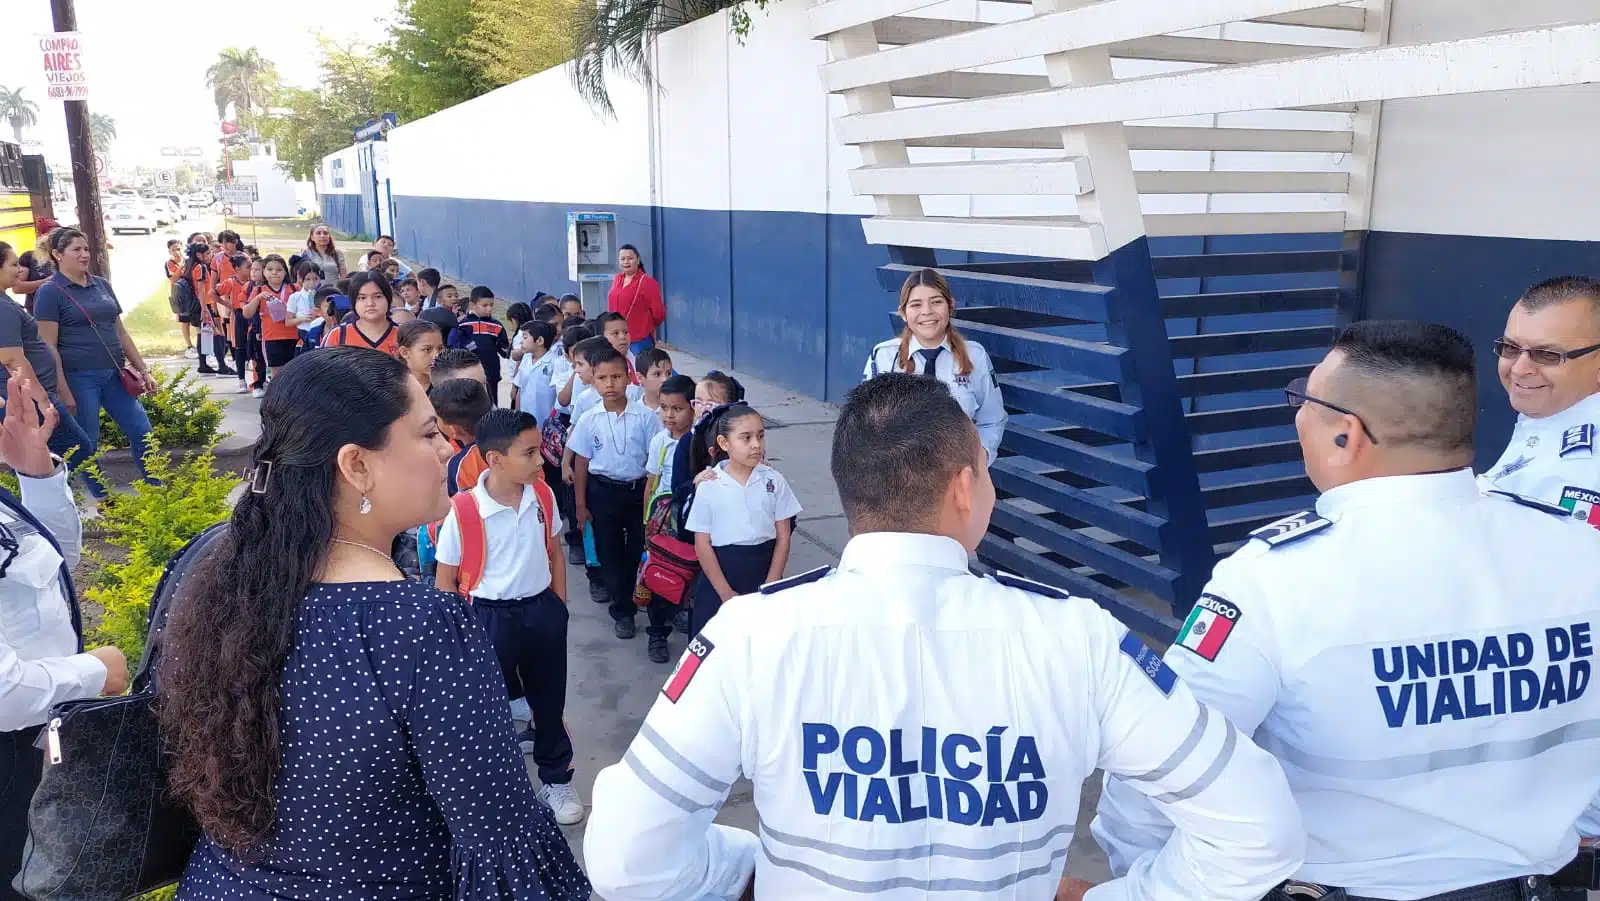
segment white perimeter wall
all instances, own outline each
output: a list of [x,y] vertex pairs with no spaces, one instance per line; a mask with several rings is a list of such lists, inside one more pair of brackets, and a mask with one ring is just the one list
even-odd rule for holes
[[[1576,87],[1385,102],[1377,157],[1373,228],[1384,231],[1593,241],[1600,237],[1600,167],[1595,149],[1600,135],[1600,84]],[[1592,19],[1597,0],[1392,0],[1391,43],[1413,43]]]
[[[319,194],[360,194],[360,185],[358,174],[358,155],[356,146],[350,146],[328,155],[323,158],[315,174],[314,183]],[[335,159],[342,161],[343,182],[342,186],[335,186],[332,177],[334,169],[333,163]]]

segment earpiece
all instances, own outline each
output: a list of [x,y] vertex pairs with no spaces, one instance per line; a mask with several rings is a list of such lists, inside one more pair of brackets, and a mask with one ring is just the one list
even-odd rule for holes
[[1334,442],[1337,447],[1342,448],[1346,447],[1348,440],[1347,435],[1343,434],[1339,434],[1334,438]]

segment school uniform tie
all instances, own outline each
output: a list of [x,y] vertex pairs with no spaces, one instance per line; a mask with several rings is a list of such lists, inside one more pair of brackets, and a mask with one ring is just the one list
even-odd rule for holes
[[922,375],[933,377],[936,376],[936,363],[944,348],[942,346],[929,349],[919,349],[916,354],[921,357],[923,361]]

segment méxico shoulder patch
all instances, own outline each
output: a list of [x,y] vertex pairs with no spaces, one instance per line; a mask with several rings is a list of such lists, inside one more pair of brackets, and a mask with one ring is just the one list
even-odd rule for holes
[[1242,612],[1238,606],[1216,595],[1207,593],[1200,596],[1186,620],[1175,642],[1179,646],[1183,647],[1208,661],[1214,662],[1225,643],[1242,617]]
[[700,635],[696,635],[688,644],[677,666],[672,673],[662,691],[663,695],[674,704],[680,699],[699,669],[714,650],[714,644]]
[[1564,486],[1560,503],[1561,512],[1575,519],[1593,526],[1600,528],[1600,492],[1573,486]]

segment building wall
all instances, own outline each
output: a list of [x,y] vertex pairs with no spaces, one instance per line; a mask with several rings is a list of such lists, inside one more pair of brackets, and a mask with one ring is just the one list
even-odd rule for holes
[[363,230],[361,187],[357,148],[353,146],[344,148],[323,158],[314,178],[318,201],[324,221],[336,230],[349,234],[361,234]]
[[[1467,332],[1479,349],[1480,379],[1479,467],[1491,465],[1509,436],[1514,416],[1495,377],[1489,345],[1501,334],[1509,307],[1527,286],[1549,276],[1574,273],[1600,276],[1600,206],[1589,201],[1600,193],[1600,170],[1594,166],[1591,136],[1600,133],[1592,112],[1600,107],[1600,86],[1588,86],[1385,102],[1375,175],[1375,200],[1363,292],[1366,316],[1418,318],[1447,324]],[[1591,19],[1591,0],[1522,0],[1512,3],[1447,0],[1393,0],[1391,42],[1411,43]]]

